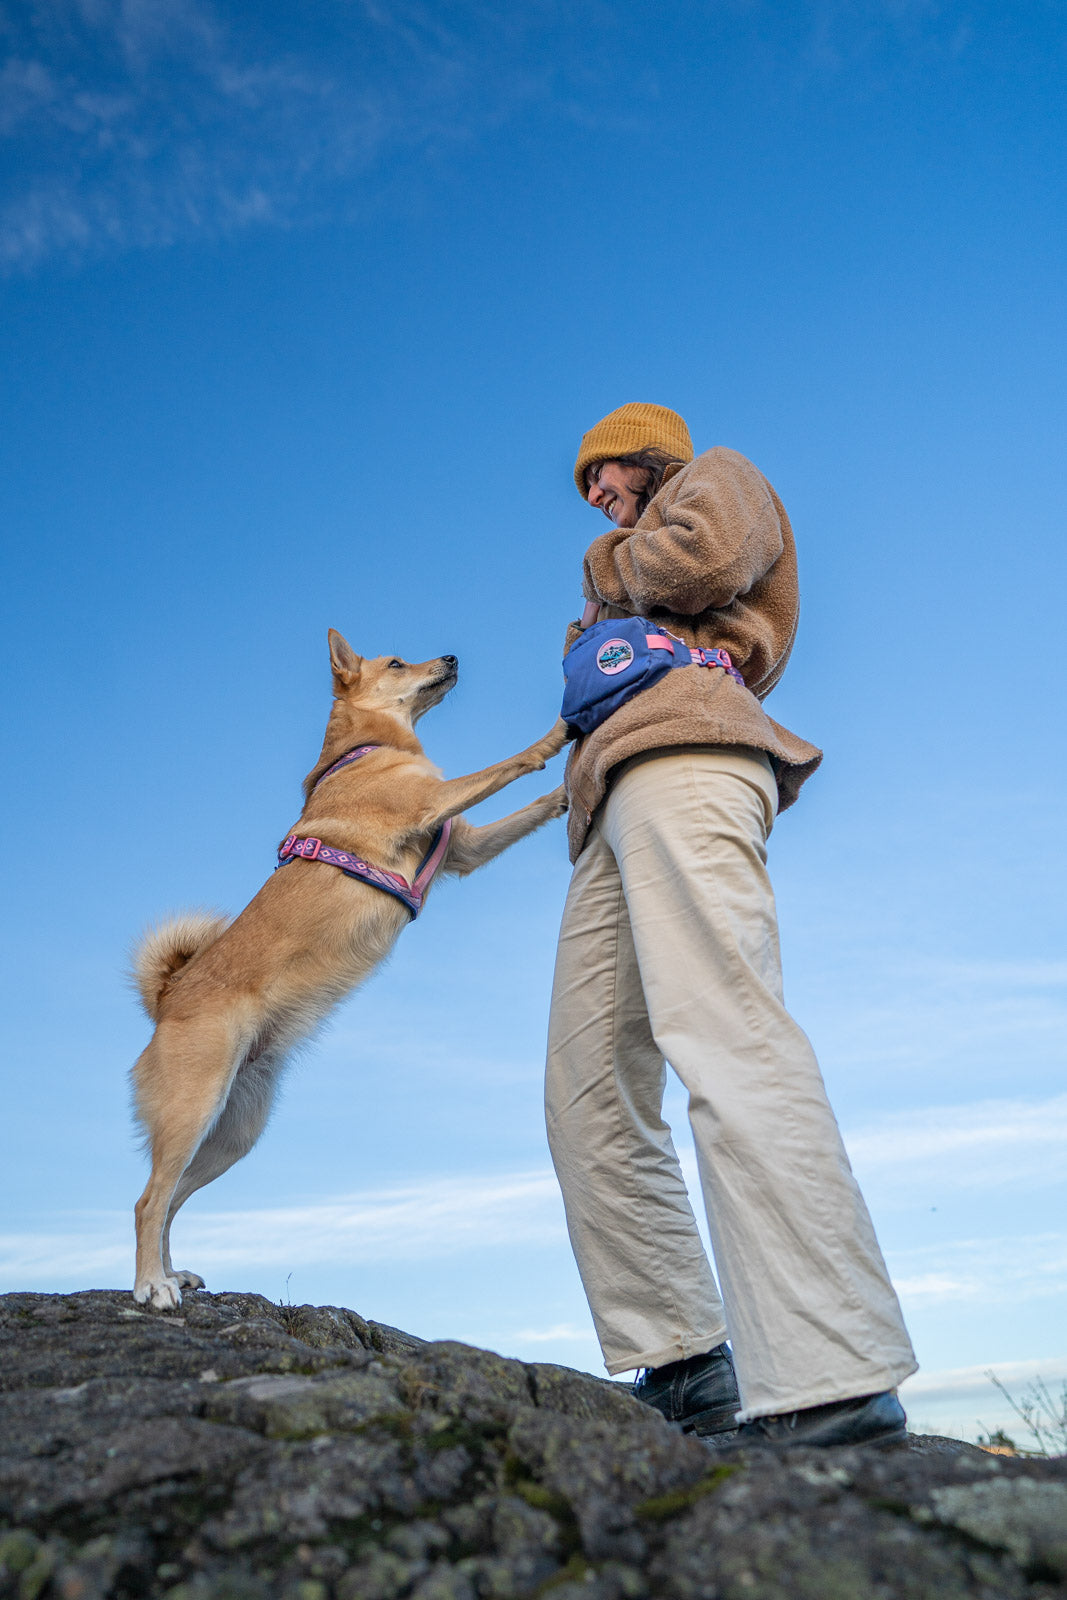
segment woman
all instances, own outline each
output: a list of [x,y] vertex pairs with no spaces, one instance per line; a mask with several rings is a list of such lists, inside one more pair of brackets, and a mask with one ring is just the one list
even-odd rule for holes
[[[772,487],[743,455],[718,447],[696,458],[684,419],[664,407],[629,403],[585,434],[574,470],[579,493],[613,525],[587,549],[584,568],[585,614],[568,639],[597,619],[646,615],[690,645],[725,650],[742,682],[718,665],[674,669],[622,705],[575,746],[567,768],[573,876],[562,923],[552,999],[546,1094],[548,1132],[573,1246],[609,1373],[643,1369],[634,1392],[686,1429],[768,1443],[837,1444],[903,1438],[906,1419],[893,1390],[916,1364],[863,1199],[850,1170],[811,1046],[783,1005],[775,903],[765,868],[767,835],[821,759],[820,751],[773,722],[759,704],[783,673],[799,614],[795,553],[790,523]],[[662,1106],[666,1059],[685,1085],[721,1293],[700,1242]]]

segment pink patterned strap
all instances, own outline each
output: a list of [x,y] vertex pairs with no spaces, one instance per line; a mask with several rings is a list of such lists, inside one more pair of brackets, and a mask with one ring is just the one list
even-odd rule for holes
[[[445,858],[453,826],[452,818],[448,818],[437,832],[411,884],[401,875],[375,866],[349,853],[325,844],[319,838],[289,835],[279,850],[279,867],[295,859],[320,862],[339,868],[347,875],[365,882],[401,900],[407,907],[413,919],[419,914],[427,890]],[[328,777],[381,746],[370,744],[350,750],[324,771],[316,781],[315,788]]]
[[368,744],[349,751],[324,771],[316,781],[315,787],[333,774],[380,747],[374,744]]
[[308,861],[317,861],[355,873],[369,881],[380,882],[380,887],[388,887],[392,893],[401,890],[407,893],[413,888],[403,876],[377,867],[350,853],[325,844],[319,838],[291,835],[284,842],[279,851],[279,859],[299,858]]
[[330,865],[399,899],[406,905],[413,919],[419,914],[428,888],[444,860],[452,830],[452,821],[450,817],[438,831],[411,884],[401,875],[378,867],[348,852],[326,845],[319,838],[290,835],[279,849],[279,867],[297,858]]
[[453,820],[450,816],[443,823],[431,848],[417,872],[412,883],[412,892],[418,895],[421,904],[422,897],[441,865],[447,852],[453,827]]
[[[725,649],[688,646],[674,635],[646,635],[646,643],[649,649],[668,649],[679,658],[676,664],[684,664],[684,656],[688,651],[689,664],[705,667],[719,667],[744,687],[744,680],[740,673],[733,665],[730,655]],[[681,653],[675,650],[676,645],[681,645]]]
[[720,668],[740,685],[745,688],[743,676],[733,665],[728,651],[722,648],[689,647],[693,665],[709,667],[715,666]]
[[[445,858],[454,824],[449,817],[436,833],[429,849],[410,884],[402,875],[375,866],[350,853],[325,844],[318,838],[293,835],[288,836],[279,850],[279,867],[298,859],[328,864],[401,900],[407,907],[413,919],[419,914],[427,890]],[[336,772],[381,747],[377,745],[364,745],[347,752],[320,775],[314,787]]]

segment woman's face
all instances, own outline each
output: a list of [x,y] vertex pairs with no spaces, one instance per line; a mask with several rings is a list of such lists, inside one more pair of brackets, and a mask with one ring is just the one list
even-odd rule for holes
[[599,508],[610,521],[620,528],[633,528],[638,520],[638,499],[648,476],[645,469],[621,464],[614,461],[608,461],[589,470],[587,500],[593,506]]

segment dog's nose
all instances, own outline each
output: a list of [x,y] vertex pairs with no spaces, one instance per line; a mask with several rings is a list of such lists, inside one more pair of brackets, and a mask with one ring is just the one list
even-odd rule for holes
[[453,655],[446,655],[441,658],[443,664],[448,667],[455,669],[458,665],[458,658]]

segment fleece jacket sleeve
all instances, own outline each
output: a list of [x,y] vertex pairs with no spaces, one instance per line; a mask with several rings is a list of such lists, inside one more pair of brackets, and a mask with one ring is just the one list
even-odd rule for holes
[[[778,514],[765,479],[745,458],[731,451],[717,450],[700,457],[665,487],[661,526],[614,529],[594,541],[585,556],[585,592],[637,614],[661,607],[680,615],[696,615],[708,609],[725,607],[761,579],[783,552],[783,536]],[[646,516],[658,511],[655,499]]]

